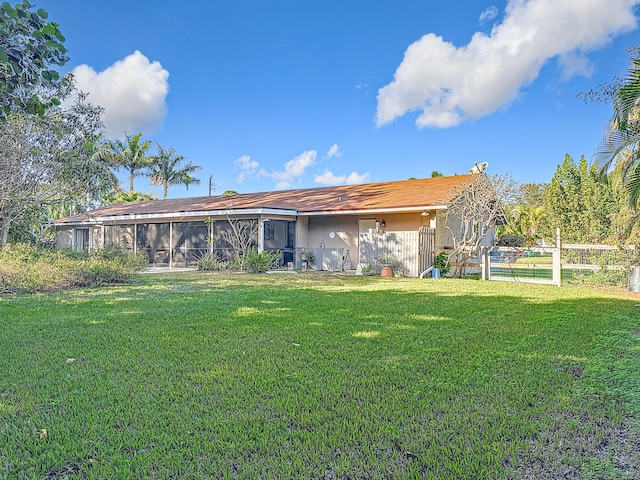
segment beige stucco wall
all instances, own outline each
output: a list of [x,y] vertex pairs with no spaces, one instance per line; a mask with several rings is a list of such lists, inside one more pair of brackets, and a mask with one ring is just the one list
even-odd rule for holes
[[[435,250],[436,254],[443,250],[445,246],[448,247],[453,247],[453,241],[451,231],[444,225],[446,224],[445,220],[444,211],[438,211],[437,216],[437,223],[440,228],[436,229],[436,238],[435,240],[436,246]],[[481,246],[492,246],[494,243],[495,231],[492,227],[481,241]],[[450,224],[455,232],[458,229],[454,226],[460,222],[453,219],[449,219]]]
[[73,227],[56,227],[56,233],[55,244],[56,248],[71,248],[73,245]]
[[[352,249],[357,248],[358,222],[356,215],[335,217],[314,217],[309,220],[308,229],[308,247],[337,248]],[[334,238],[331,238],[330,232],[335,232]]]
[[91,244],[91,249],[99,249],[104,247],[104,241],[103,226],[95,226],[90,228]]
[[[74,233],[75,227],[69,226],[60,226],[56,228],[56,237],[55,242],[56,248],[74,248]],[[103,247],[103,226],[93,226],[89,227],[89,248],[94,249],[98,249]]]

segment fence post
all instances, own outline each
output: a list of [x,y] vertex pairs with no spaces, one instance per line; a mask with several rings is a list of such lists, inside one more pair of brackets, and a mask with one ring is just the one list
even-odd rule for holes
[[481,247],[481,277],[483,281],[489,280],[490,264],[489,266],[488,259],[489,255],[488,254],[488,248],[486,247]]
[[552,280],[554,285],[561,286],[561,240],[560,229],[558,226],[556,234],[556,247],[553,251],[553,259]]

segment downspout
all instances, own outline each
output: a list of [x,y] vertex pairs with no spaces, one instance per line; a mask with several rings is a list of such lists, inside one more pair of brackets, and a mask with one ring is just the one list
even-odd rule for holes
[[170,249],[169,256],[169,266],[170,270],[173,266],[172,264],[173,254],[173,222],[169,221],[170,227],[170,234],[169,245]]

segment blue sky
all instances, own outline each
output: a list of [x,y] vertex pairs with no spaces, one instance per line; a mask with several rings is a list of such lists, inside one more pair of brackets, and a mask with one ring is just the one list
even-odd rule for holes
[[[60,24],[71,59],[64,71],[74,71],[80,88],[89,93],[89,101],[105,107],[105,127],[112,138],[139,131],[202,166],[199,186],[170,188],[169,197],[207,195],[210,174],[217,194],[229,189],[246,192],[428,177],[434,169],[448,175],[467,173],[475,162],[489,162],[488,174],[511,174],[518,182],[548,182],[566,154],[591,158],[611,112],[609,105],[582,102],[576,95],[627,71],[629,64],[627,46],[639,43],[638,22],[640,0],[320,0],[196,0],[189,2],[132,0],[41,0],[36,7],[48,10],[50,19]],[[137,179],[136,190],[162,192]]]

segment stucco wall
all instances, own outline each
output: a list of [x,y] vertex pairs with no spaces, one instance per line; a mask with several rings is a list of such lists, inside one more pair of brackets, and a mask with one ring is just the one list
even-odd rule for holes
[[56,248],[71,248],[73,245],[73,227],[56,227],[56,235],[55,242]]
[[104,239],[103,228],[105,227],[99,226],[95,226],[90,229],[91,241],[91,249],[99,249],[104,247]]
[[[439,228],[436,229],[436,238],[435,242],[436,244],[435,249],[436,253],[442,251],[445,246],[449,247],[453,247],[453,240],[451,232],[445,225],[445,220],[444,211],[438,211],[437,218],[437,223]],[[481,242],[481,246],[492,246],[494,243],[495,232],[494,228],[490,228]],[[453,219],[449,219],[449,223],[455,233],[456,232],[459,224],[459,220]]]

